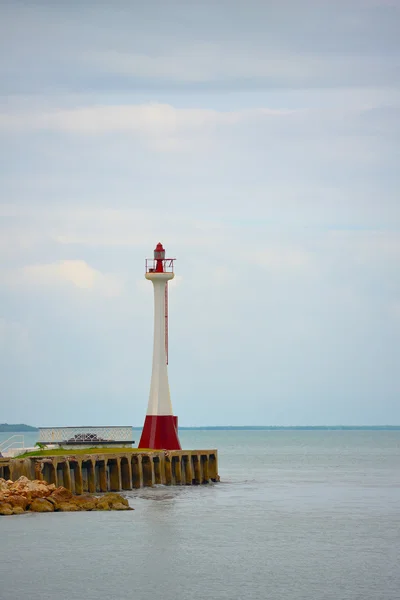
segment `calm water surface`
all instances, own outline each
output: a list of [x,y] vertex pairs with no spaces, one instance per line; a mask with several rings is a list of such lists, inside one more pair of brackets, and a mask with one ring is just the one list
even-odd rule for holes
[[176,488],[157,487],[128,493],[129,500],[135,511],[124,513],[33,514],[0,518],[0,600],[177,600],[223,600],[400,600],[400,431],[182,431],[182,446],[189,448],[219,448],[221,484],[207,486]]

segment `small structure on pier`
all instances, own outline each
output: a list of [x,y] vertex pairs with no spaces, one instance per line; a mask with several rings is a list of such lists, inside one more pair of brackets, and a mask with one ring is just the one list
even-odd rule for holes
[[110,426],[106,427],[86,426],[80,427],[40,427],[38,442],[45,445],[57,445],[61,448],[70,449],[84,449],[90,447],[117,447],[130,448],[134,442],[132,427],[126,426]]

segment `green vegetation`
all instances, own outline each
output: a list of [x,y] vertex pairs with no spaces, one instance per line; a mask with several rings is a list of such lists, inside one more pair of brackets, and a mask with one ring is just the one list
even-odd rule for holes
[[67,456],[71,456],[93,454],[118,453],[132,453],[153,451],[148,449],[128,448],[119,448],[105,447],[103,448],[67,449],[62,448],[52,449],[41,449],[19,455],[15,458],[37,457],[54,456],[64,455]]
[[37,447],[41,450],[46,450],[47,448],[46,444],[40,443],[41,442],[36,442],[35,447]]
[[38,428],[33,427],[25,424],[14,424],[0,423],[0,432],[10,432],[14,433],[25,432],[31,432],[38,431]]

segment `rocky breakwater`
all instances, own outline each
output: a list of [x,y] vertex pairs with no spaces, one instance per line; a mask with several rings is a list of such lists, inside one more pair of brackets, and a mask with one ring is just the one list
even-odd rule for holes
[[60,512],[108,510],[133,510],[129,505],[127,500],[118,493],[107,493],[98,497],[88,494],[76,496],[64,487],[57,487],[53,484],[48,484],[44,481],[36,480],[31,481],[24,476],[15,481],[0,479],[0,515],[8,515],[23,514],[27,512]]

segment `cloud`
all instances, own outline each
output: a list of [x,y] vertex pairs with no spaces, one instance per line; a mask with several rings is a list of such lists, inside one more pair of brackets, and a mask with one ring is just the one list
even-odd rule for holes
[[92,267],[82,260],[62,260],[54,263],[29,265],[18,269],[3,272],[2,278],[6,285],[13,287],[24,286],[34,286],[35,288],[56,287],[67,284],[72,286],[81,290],[89,290],[105,296],[117,296],[121,294],[122,290],[122,284],[114,275],[104,274]]
[[151,80],[156,78],[161,81],[190,82],[194,83],[207,82],[219,82],[223,79],[244,79],[248,81],[257,78],[274,78],[274,80],[298,82],[316,75],[321,75],[325,63],[323,59],[310,56],[289,55],[283,56],[272,56],[250,53],[236,44],[232,45],[226,44],[222,46],[217,43],[204,43],[196,45],[189,45],[184,51],[176,54],[144,55],[114,51],[86,54],[85,58],[91,66],[104,71]]
[[288,87],[297,88],[335,86],[341,87],[363,85],[369,85],[373,82],[381,85],[393,83],[397,66],[396,61],[388,62],[387,56],[364,56],[355,52],[350,55],[338,53],[334,54],[297,52],[290,53],[286,49],[256,48],[236,42],[220,42],[189,45],[175,54],[161,53],[155,56],[113,51],[86,54],[85,58],[93,69],[142,81],[155,81],[167,83],[205,84],[218,86],[232,84],[239,88],[245,84],[247,87]]
[[[97,156],[103,157],[107,168],[128,169],[132,174],[144,161],[143,150],[150,153],[179,154],[187,162],[197,153],[206,157],[214,155],[216,159],[211,165],[208,176],[222,172],[218,162],[238,159],[245,167],[251,152],[254,156],[251,169],[264,159],[271,168],[273,177],[289,166],[302,173],[309,156],[315,154],[330,166],[334,158],[349,165],[354,161],[370,163],[377,160],[378,143],[366,143],[365,135],[374,136],[383,130],[391,131],[387,123],[397,117],[399,110],[394,107],[390,110],[378,110],[371,99],[359,97],[346,105],[292,109],[262,107],[237,110],[221,110],[198,108],[184,108],[162,103],[103,106],[84,106],[73,109],[45,110],[4,110],[0,112],[0,130],[5,135],[26,135],[33,145],[40,143],[38,157],[43,157],[49,164],[56,161],[64,146],[58,146],[54,155],[49,152],[49,143],[43,143],[50,132],[64,138],[66,162],[60,154],[58,163],[64,171],[69,167],[74,169],[74,178],[84,170],[82,163],[75,164],[73,145],[78,143],[80,152],[85,154],[85,165],[94,164]],[[56,183],[56,171],[47,169],[43,182]],[[202,163],[192,163],[191,169],[201,168]],[[56,147],[56,138],[52,136],[50,144]],[[179,165],[171,165],[173,169],[182,170]],[[103,139],[102,144],[97,143],[100,135]],[[169,165],[161,165],[162,170]]]
[[393,85],[398,67],[397,50],[397,7],[377,0],[352,0],[333,3],[313,0],[266,3],[237,0],[233,3],[220,2],[209,4],[147,2],[147,6],[121,4],[100,6],[87,1],[81,6],[60,7],[48,2],[30,3],[2,3],[0,24],[2,85],[8,94],[23,89],[37,92],[41,90],[108,91],[113,90],[137,92],[146,89],[262,89],[324,87],[358,85]]
[[126,139],[133,138],[143,143],[150,150],[159,153],[182,153],[193,150],[212,150],[211,144],[221,128],[227,130],[238,125],[260,121],[265,122],[284,118],[293,111],[263,108],[238,111],[223,111],[195,108],[179,108],[166,104],[151,103],[140,105],[89,106],[68,110],[23,113],[25,112],[0,113],[0,130],[7,131],[39,133],[54,132],[64,135],[88,137],[102,135],[122,136]]
[[153,103],[142,105],[92,106],[79,108],[72,110],[61,110],[44,113],[37,112],[27,113],[6,113],[0,114],[0,128],[14,130],[50,130],[68,133],[101,134],[112,132],[135,133],[141,133],[152,136],[167,135],[173,135],[181,130],[192,131],[201,131],[205,128],[211,129],[219,125],[231,125],[260,118],[273,118],[284,116],[294,111],[262,108],[250,110],[236,111],[221,111],[205,109],[176,108],[170,105]]
[[49,211],[46,217],[52,225],[52,241],[63,246],[73,246],[95,248],[123,248],[135,250],[139,248],[146,248],[151,253],[153,249],[149,244],[155,244],[158,239],[167,240],[169,249],[173,248],[177,243],[181,246],[195,246],[197,250],[206,247],[211,248],[217,240],[223,242],[225,229],[218,221],[197,218],[189,213],[179,214],[178,210],[164,211],[149,207],[136,210],[132,208],[108,209],[100,209],[93,207],[85,209],[77,209],[66,211]]

